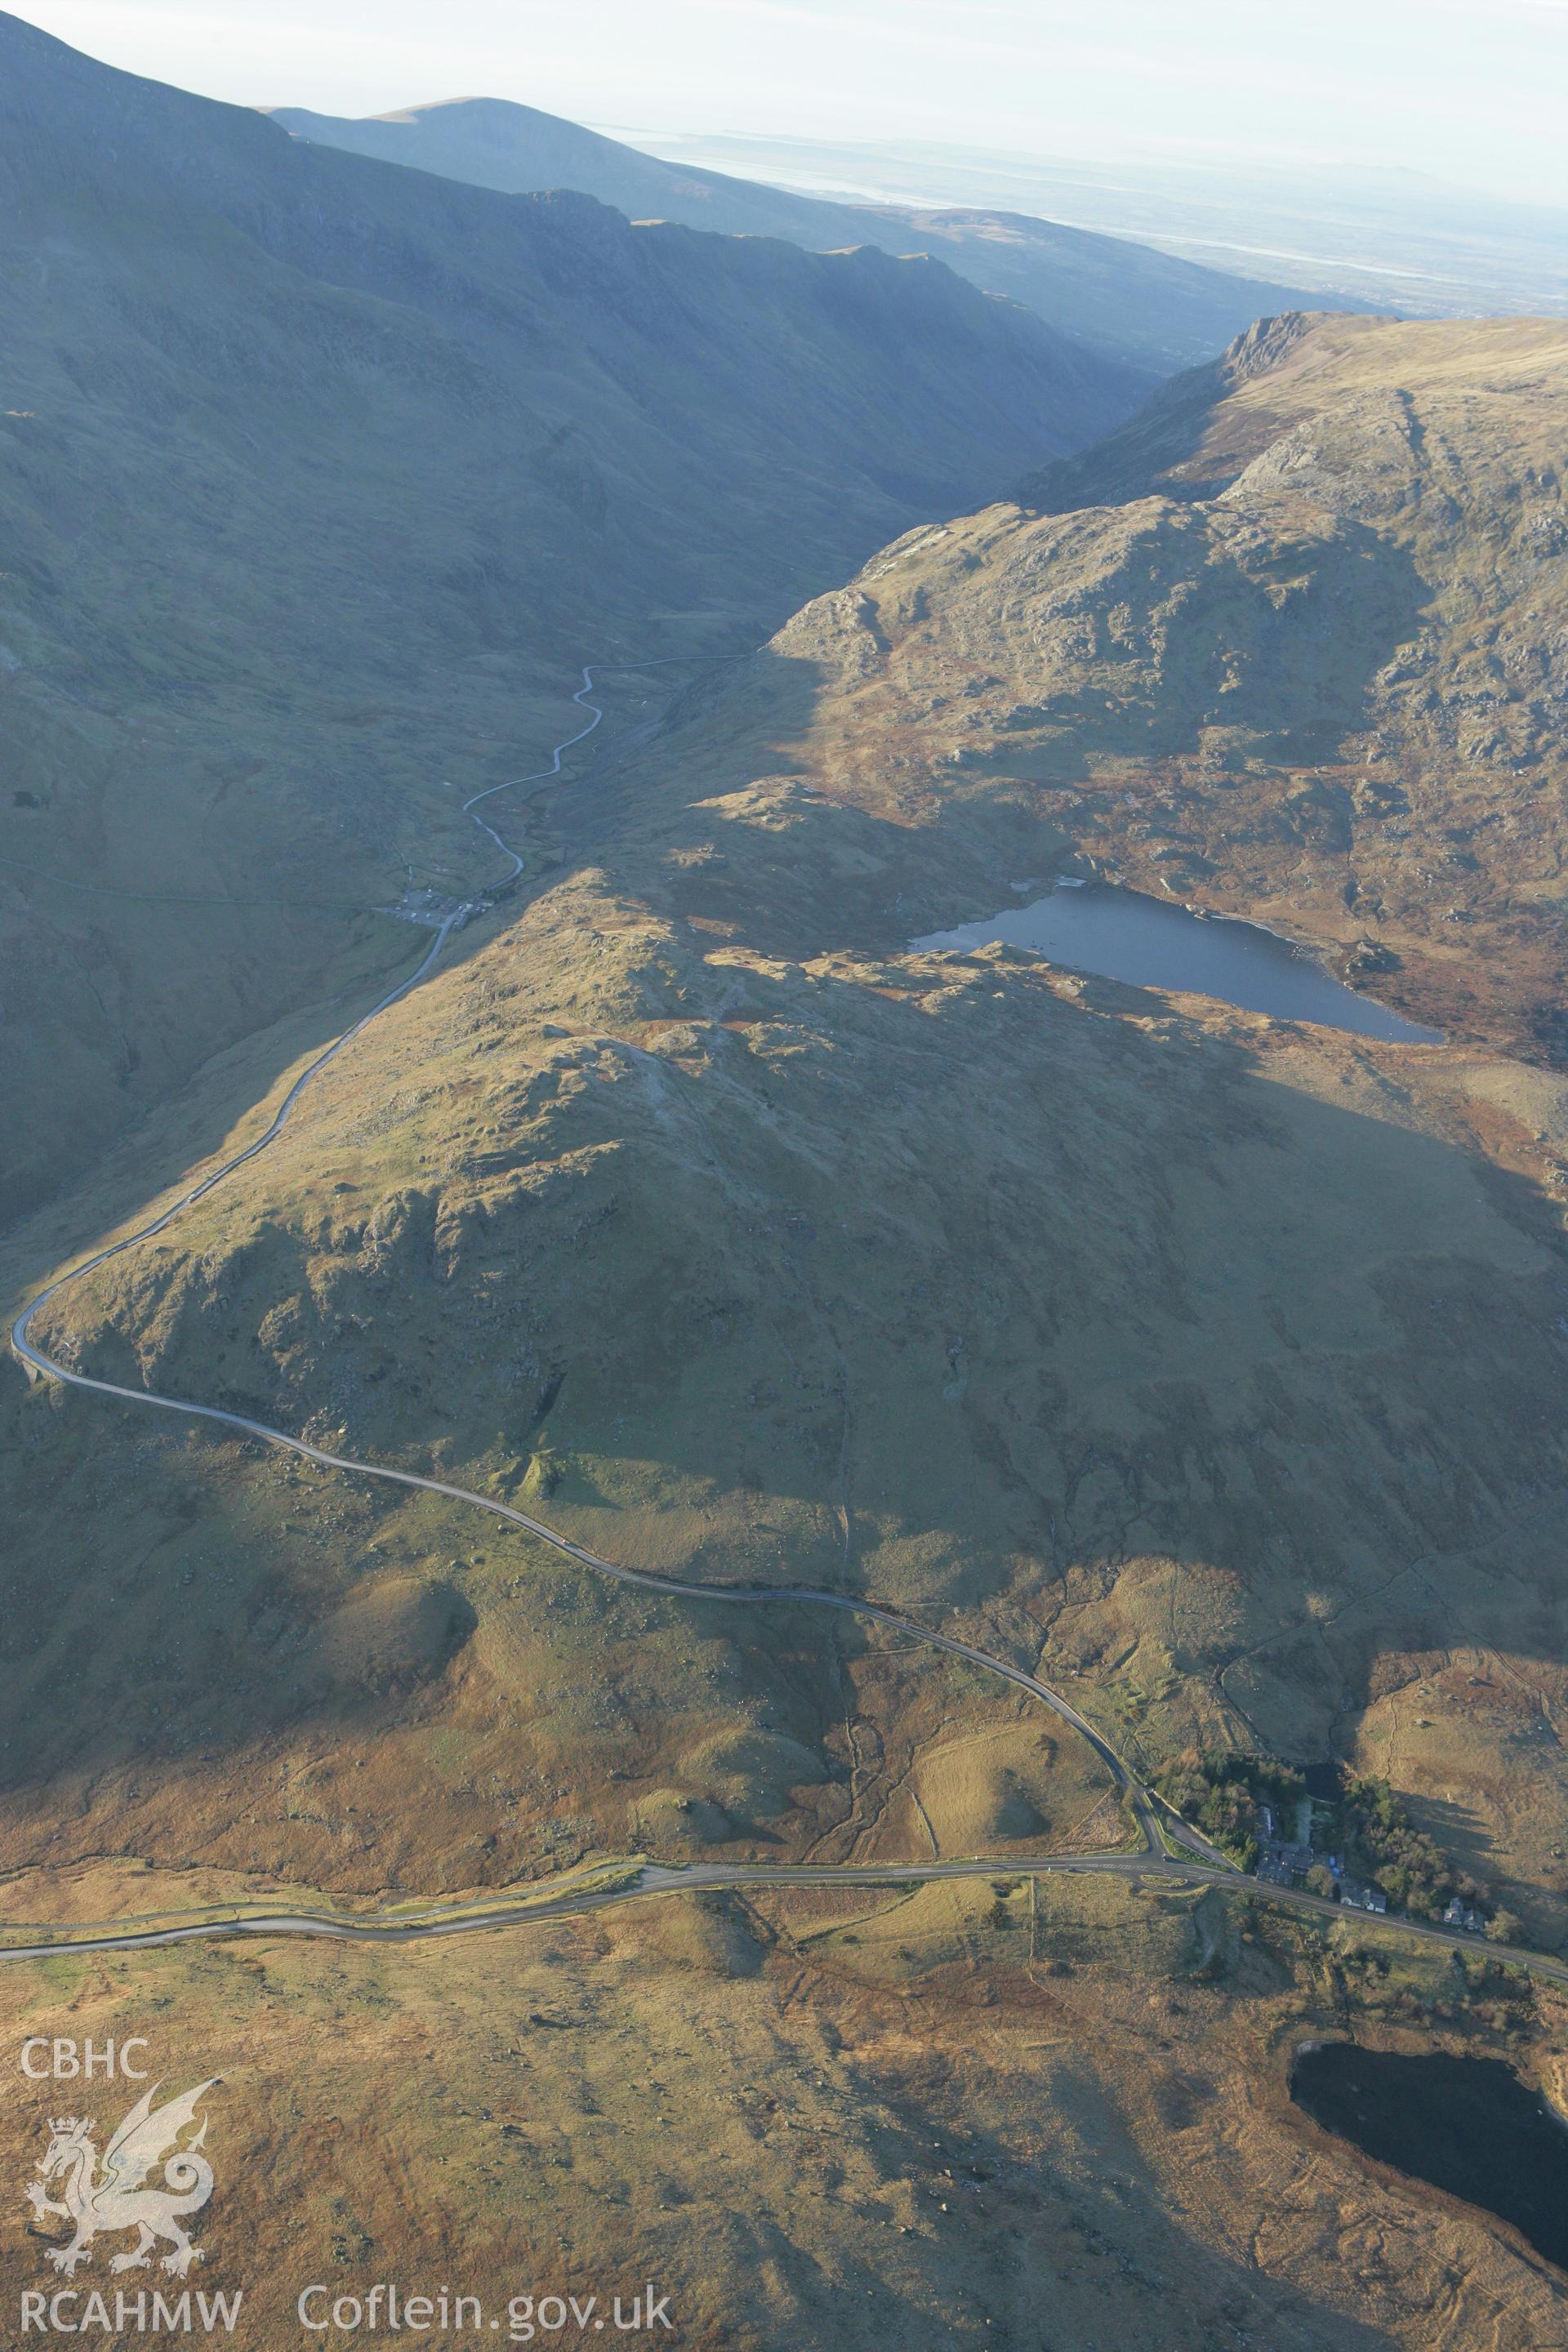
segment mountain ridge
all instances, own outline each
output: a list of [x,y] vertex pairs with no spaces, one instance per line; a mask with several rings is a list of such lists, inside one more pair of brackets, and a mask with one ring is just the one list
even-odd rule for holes
[[[1143,1760],[1237,1748],[1386,1774],[1424,1824],[1553,1946],[1568,1934],[1568,1899],[1549,1852],[1568,1823],[1568,1774],[1506,1775],[1508,1720],[1470,1679],[1492,1652],[1544,1703],[1568,1688],[1568,1636],[1552,1542],[1568,1464],[1548,1398],[1561,1374],[1568,1084],[1500,1050],[1526,1031],[1551,913],[1502,922],[1485,892],[1527,880],[1553,845],[1521,781],[1486,879],[1453,934],[1421,877],[1450,850],[1452,770],[1432,765],[1424,693],[1467,692],[1474,644],[1542,635],[1554,572],[1519,563],[1505,479],[1533,485],[1568,401],[1568,330],[1356,326],[1330,318],[1238,354],[1232,399],[1272,416],[1270,446],[1217,494],[1041,517],[1007,505],[906,535],[742,661],[687,691],[625,761],[552,797],[549,866],[462,935],[451,961],[331,1066],[278,1144],[159,1238],[62,1292],[38,1318],[37,1343],[94,1377],[206,1399],[341,1451],[526,1499],[599,1557],[699,1580],[835,1586],[1025,1646],[1039,1675]],[[219,1446],[192,1471],[261,1630],[237,1633],[217,1591],[190,1627],[195,1652],[237,1640],[255,1699],[203,1712],[235,1769],[204,1775],[170,1758],[153,1792],[105,1740],[80,1840],[173,1863],[191,1837],[230,1868],[256,1849],[365,1885],[387,1854],[239,1811],[286,1722],[336,1786],[343,1709],[371,1754],[356,1804],[388,1818],[432,1725],[481,1760],[527,1692],[515,1612],[571,1646],[572,1675],[517,1721],[583,1847],[743,1852],[848,1832],[822,1652],[803,1633],[782,1675],[764,1638],[665,1625],[657,1699],[577,1572],[469,1549],[473,1537],[363,1498],[279,1568],[273,1475]],[[918,950],[920,934],[1093,859],[1185,880],[1209,811],[1227,827],[1193,895],[1315,936],[1347,913],[1331,856],[1381,892],[1379,991],[1450,1027],[1444,1045],[1385,1044],[1059,969],[1015,949]],[[85,1546],[133,1433],[91,1399],[50,1412],[12,1381],[18,1462],[34,1447],[61,1479],[91,1433],[103,1448],[68,1539]],[[113,1231],[160,1190],[149,1138],[21,1239],[33,1262]],[[205,1072],[182,1108],[188,1161],[252,1130],[262,1094],[234,1064]],[[1387,740],[1340,841],[1335,744],[1406,662],[1423,692],[1381,705]],[[18,1866],[58,1807],[43,1744],[9,1818]],[[543,1867],[550,1830],[531,1813],[483,1871]],[[455,1853],[465,1814],[451,1789],[427,1788],[421,1830]],[[19,1475],[11,1507],[28,1575],[53,1560]],[[279,1647],[259,1594],[281,1575],[301,1652]],[[1433,1769],[1464,1800],[1460,1825],[1427,1802]],[[1387,1702],[1423,1675],[1418,1727]]]
[[[46,1193],[73,1147],[98,1146],[235,1035],[395,965],[408,935],[367,910],[399,901],[407,878],[458,892],[487,877],[454,803],[527,761],[586,654],[709,653],[754,642],[800,599],[902,525],[1004,484],[1026,457],[1092,435],[1136,400],[1141,380],[1080,352],[1020,307],[987,298],[940,266],[632,225],[584,194],[510,197],[294,142],[259,115],[110,71],[12,16],[0,16],[0,261],[8,299],[6,386],[0,425],[0,674],[14,772],[0,823],[13,1124],[0,1197],[12,1211]],[[365,909],[359,918],[300,909],[280,957],[254,900],[283,897]],[[222,900],[172,937],[156,899]]]
[[[301,153],[87,76],[1,128],[0,709],[9,756],[0,988],[34,1055],[6,1070],[16,1222],[0,1237],[7,1309],[90,1393],[0,1358],[0,1846],[15,2035],[222,2071],[211,2273],[270,2334],[396,2310],[372,2279],[446,2280],[524,2333],[625,2284],[695,2343],[916,2352],[1040,2338],[1194,2352],[1245,2338],[1291,2352],[1549,2342],[1557,2288],[1508,2225],[1361,2158],[1291,2106],[1290,2054],[1325,2037],[1489,2059],[1562,2103],[1562,1990],[1515,1961],[1568,1948],[1567,1603],[1568,1082],[1547,1016],[1563,999],[1567,333],[1521,323],[1437,331],[1331,317],[1269,318],[1081,456],[1065,420],[1122,383],[935,267],[634,226],[585,195],[498,197],[369,160]],[[1092,870],[1306,937],[1448,1034],[1404,1045],[1104,979],[1012,949],[910,942]],[[1107,1755],[1172,1798],[1363,1774],[1375,1781],[1391,1911],[1490,1890],[1497,1943],[1141,1864]],[[237,1911],[253,1929],[156,1953],[18,1948],[140,1914],[206,1935]],[[39,2165],[40,2082],[0,2120],[14,2179]],[[499,1927],[574,1873],[603,1907]],[[296,1932],[327,1912],[379,1936],[350,1948]],[[487,1938],[401,1942],[445,1907]],[[670,1866],[650,1900],[619,1899],[645,1857]],[[4,2258],[37,2283],[50,2223]],[[150,1391],[250,1424],[145,1409]]]
[[815,667],[818,707],[870,747],[884,731],[899,744],[900,780],[862,781],[879,802],[967,789],[944,763],[979,772],[979,793],[1033,786],[1087,856],[1138,888],[1304,934],[1343,966],[1379,971],[1378,992],[1417,1018],[1553,1067],[1563,1061],[1565,777],[1568,737],[1551,652],[1562,626],[1564,519],[1553,445],[1568,383],[1568,327],[1554,319],[1409,322],[1301,314],[1258,324],[1220,359],[1163,387],[1127,426],[1025,483],[1017,500],[956,521],[882,573],[879,563],[795,619],[785,636]]
[[818,249],[868,243],[895,253],[924,248],[985,289],[1023,300],[1065,331],[1145,371],[1166,374],[1230,341],[1255,316],[1300,305],[1300,293],[1271,281],[1230,277],[1132,243],[1019,214],[958,206],[858,205],[775,189],[701,167],[667,163],[563,119],[510,100],[463,98],[354,121],[283,106],[263,110],[295,137],[515,193],[556,184],[581,187],[635,216],[657,216],[740,234],[779,236]]

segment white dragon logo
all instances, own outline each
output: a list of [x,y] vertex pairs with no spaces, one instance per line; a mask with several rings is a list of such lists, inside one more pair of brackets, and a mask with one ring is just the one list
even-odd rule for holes
[[[46,2249],[47,2261],[68,2277],[91,2257],[89,2249],[94,2237],[135,2229],[140,2232],[137,2246],[110,2259],[110,2269],[117,2273],[148,2265],[151,2250],[162,2239],[173,2247],[160,2266],[182,2278],[204,2252],[191,2243],[183,2219],[198,2212],[211,2196],[215,2174],[201,2150],[208,2126],[205,2116],[195,2137],[183,2147],[179,2138],[195,2119],[198,2104],[219,2078],[213,2079],[153,2110],[156,2084],[138,2101],[115,2131],[100,2160],[91,2137],[95,2121],[70,2116],[49,2121],[50,2144],[36,2168],[42,2178],[28,2184],[26,2193],[36,2219],[55,2215],[75,2225],[70,2242]],[[45,2183],[64,2182],[58,2199],[49,2198]],[[162,2168],[162,2186],[148,2187],[149,2175]]]

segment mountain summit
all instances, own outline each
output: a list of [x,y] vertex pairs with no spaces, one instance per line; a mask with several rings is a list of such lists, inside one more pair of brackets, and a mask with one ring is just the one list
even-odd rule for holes
[[711,230],[782,238],[818,252],[867,244],[900,256],[924,251],[983,289],[1023,301],[1064,331],[1128,364],[1162,375],[1205,359],[1259,316],[1300,306],[1308,299],[1298,289],[1206,268],[1131,241],[1016,213],[974,208],[854,204],[810,197],[696,166],[667,162],[530,106],[469,97],[353,121],[286,107],[268,110],[272,120],[303,140],[514,194],[562,186],[584,190],[635,217],[656,217]]

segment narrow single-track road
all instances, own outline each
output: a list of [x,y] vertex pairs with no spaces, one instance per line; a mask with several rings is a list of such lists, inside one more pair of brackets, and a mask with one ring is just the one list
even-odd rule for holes
[[[37,1293],[12,1324],[9,1341],[30,1374],[145,1409],[217,1425],[330,1469],[441,1496],[513,1525],[595,1573],[663,1595],[704,1604],[789,1605],[835,1610],[894,1630],[906,1639],[966,1661],[1001,1678],[1044,1705],[1085,1739],[1107,1769],[1143,1840],[1140,1853],[1019,1860],[968,1860],[906,1865],[775,1866],[711,1864],[677,1870],[647,1864],[634,1880],[610,1889],[564,1890],[559,1896],[487,1907],[481,1914],[414,1921],[365,1921],[306,1913],[289,1913],[0,1945],[0,1959],[36,1958],[71,1952],[143,1949],[215,1936],[311,1936],[358,1941],[400,1942],[545,1920],[642,1895],[741,1885],[885,1885],[916,1880],[1090,1872],[1196,1885],[1246,1885],[1264,1899],[1344,1917],[1332,1903],[1295,1890],[1258,1887],[1169,1808],[1160,1808],[1121,1755],[1078,1709],[1026,1667],[875,1601],[806,1585],[724,1585],[676,1579],[605,1559],[545,1522],[490,1495],[391,1465],[334,1454],[294,1434],[220,1407],[100,1380],[52,1358],[31,1336],[32,1323],[51,1300],[106,1264],[166,1231],[183,1213],[275,1143],[313,1082],[377,1017],[419,985],[437,964],[452,930],[476,908],[471,901],[447,914],[416,968],[306,1066],[263,1134],[203,1178],[152,1220],[58,1276]],[[485,789],[461,804],[473,823],[511,863],[509,881],[523,871],[523,859],[477,811],[479,804],[508,791],[559,777],[564,755],[602,724],[604,709],[591,701],[596,670],[671,666],[661,662],[586,664],[574,699],[590,714],[584,725],[555,746],[548,767]],[[1375,1921],[1356,1920],[1463,1947],[1466,1937],[1406,1920]],[[1568,1982],[1568,1969],[1534,1955],[1489,1948],[1521,1965]],[[1167,1853],[1167,1839],[1181,1844],[1194,1859],[1180,1862]]]
[[[1055,1875],[1112,1876],[1157,1885],[1247,1894],[1258,1901],[1386,1937],[1410,1937],[1461,1954],[1478,1949],[1474,1936],[1405,1917],[1351,1913],[1329,1898],[1240,1877],[1234,1869],[1132,1853],[998,1860],[979,1858],[906,1864],[829,1865],[711,1863],[679,1867],[649,1864],[609,1885],[574,1885],[552,1895],[524,1896],[409,1919],[299,1911],[171,1921],[162,1926],[36,1930],[31,1940],[0,1942],[0,1963],[156,1949],[186,1943],[246,1937],[300,1938],[375,1945],[416,1943],[549,1923],[650,1897],[745,1887],[760,1891],[782,1886],[905,1887],[938,1880],[1023,1880]],[[1486,1956],[1544,1979],[1568,1985],[1568,1965],[1524,1948],[1488,1941],[1478,1948]]]
[[[58,1276],[37,1294],[13,1323],[10,1344],[31,1373],[132,1405],[216,1424],[331,1469],[435,1494],[475,1507],[522,1529],[596,1573],[668,1596],[707,1603],[794,1604],[833,1609],[889,1626],[912,1641],[966,1660],[1016,1685],[1052,1710],[1089,1743],[1131,1808],[1150,1855],[1164,1852],[1152,1801],[1129,1766],[1099,1731],[1060,1695],[1020,1665],[873,1601],[808,1586],[731,1586],[694,1582],[640,1570],[604,1559],[542,1520],[491,1496],[427,1475],[326,1451],[299,1436],[220,1407],[100,1380],[50,1357],[31,1337],[31,1325],[52,1300],[106,1264],[165,1232],[186,1210],[275,1143],[314,1081],[378,1016],[417,987],[439,961],[451,930],[472,911],[471,901],[448,913],[416,969],[313,1059],[293,1083],[267,1129],[147,1223]],[[642,669],[665,664],[587,664],[574,699],[590,714],[584,725],[555,746],[549,767],[486,789],[461,804],[473,822],[511,863],[510,880],[523,870],[523,859],[476,810],[479,803],[505,792],[560,776],[564,754],[595,730],[604,718],[603,708],[591,702],[595,668]],[[1187,1840],[1222,1867],[1224,1860],[1189,1832]]]

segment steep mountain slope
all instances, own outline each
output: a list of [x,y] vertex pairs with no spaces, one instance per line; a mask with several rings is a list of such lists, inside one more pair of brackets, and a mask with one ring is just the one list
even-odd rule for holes
[[1301,293],[1281,285],[1212,270],[1131,242],[1015,213],[959,207],[866,206],[805,196],[696,166],[668,163],[528,106],[468,98],[357,121],[292,108],[268,109],[271,119],[302,140],[513,193],[563,186],[583,190],[637,218],[662,218],[712,230],[780,237],[817,251],[869,244],[900,255],[920,250],[942,258],[974,284],[1027,303],[1059,328],[1131,365],[1161,374],[1197,362],[1232,339],[1256,317],[1300,304]]
[[[453,938],[443,967],[333,1061],[279,1139],[151,1243],[57,1297],[35,1335],[90,1373],[245,1409],[345,1450],[512,1499],[611,1559],[703,1580],[870,1593],[1047,1676],[1147,1772],[1192,1748],[1259,1749],[1386,1774],[1429,1836],[1521,1915],[1535,1945],[1568,1947],[1568,1603],[1563,1588],[1568,1083],[1485,1042],[1535,1031],[1555,877],[1562,331],[1363,328],[1281,324],[1184,388],[1074,478],[1125,502],[1047,512],[1068,488],[906,535],[742,661],[700,675],[652,729],[633,679],[614,688],[616,752],[504,821],[528,852],[525,884]],[[1034,2341],[1044,2296],[1082,2339],[1202,2352],[1225,2330],[1308,2351],[1550,2340],[1552,2275],[1503,2223],[1361,2163],[1289,2106],[1289,2053],[1326,2034],[1500,2059],[1562,2100],[1562,1995],[1468,1952],[1281,1912],[1252,1893],[1020,1873],[1026,1860],[1115,1845],[1125,1822],[1082,1742],[994,1677],[790,1600],[689,1601],[630,1590],[450,1500],[371,1486],[115,1400],[25,1382],[1,1365],[0,1860],[11,1918],[50,1923],[467,1895],[616,1855],[895,1864],[905,1884],[675,1897],[416,1950],[232,1940],[164,1955],[150,2028],[145,1956],[21,1961],[6,1973],[16,2033],[166,2033],[245,2085],[223,2114],[226,2191],[207,2276],[288,2325],[306,2247],[355,2295],[400,2258],[486,2294],[658,2280],[690,2332],[754,2346]],[[1184,885],[1330,936],[1375,854],[1382,986],[1464,1030],[1443,1046],[1390,1045],[1082,977],[1006,949],[918,953],[908,939],[1088,854],[1180,874],[1200,824],[1214,872]],[[264,1129],[328,1012],[245,1040],[7,1244],[13,1297]],[[1316,817],[1342,742],[1358,751],[1336,902]],[[1465,925],[1443,926],[1452,812],[1475,807]],[[919,1884],[925,1864],[976,1855],[980,1884]]]
[[994,509],[922,541],[801,617],[784,640],[819,677],[818,725],[865,769],[880,807],[1026,792],[1081,852],[1144,888],[1303,931],[1419,1019],[1560,1059],[1568,946],[1568,722],[1557,658],[1568,608],[1568,536],[1560,460],[1568,392],[1568,327],[1541,320],[1408,325],[1332,317],[1268,321],[1215,364],[1167,386],[1123,432],[1029,483],[1021,506]]
[[[691,688],[657,741],[549,812],[557,871],[462,936],[460,956],[336,1062],[279,1142],[149,1244],[59,1296],[35,1336],[100,1378],[220,1401],[346,1451],[516,1496],[607,1558],[717,1581],[815,1582],[878,1595],[1037,1664],[1151,1769],[1191,1743],[1371,1762],[1407,1790],[1437,1837],[1551,1939],[1568,1932],[1568,1780],[1555,1748],[1507,1769],[1519,1722],[1568,1700],[1568,1625],[1555,1549],[1568,1474],[1562,1415],[1568,1087],[1478,1042],[1396,1046],[1081,979],[1013,950],[915,953],[909,934],[991,905],[1100,833],[1133,828],[1219,708],[1246,759],[1192,768],[1194,807],[1247,793],[1237,837],[1308,924],[1327,906],[1291,822],[1301,777],[1284,728],[1355,729],[1369,671],[1420,658],[1423,719],[1463,684],[1468,638],[1533,652],[1550,579],[1484,541],[1482,510],[1528,532],[1563,409],[1562,331],[1354,329],[1332,321],[1277,338],[1272,415],[1310,414],[1216,496],[1042,517],[1004,508],[898,544],[732,672]],[[858,1756],[889,1757],[895,1721],[843,1660],[867,1748],[829,1738],[837,1650],[794,1609],[774,1623],[624,1601],[513,1539],[464,1535],[451,1507],[345,1497],[283,1542],[301,1490],[244,1452],[167,1440],[148,1484],[134,1600],[96,1571],[70,1588],[45,1656],[13,1649],[10,1711],[30,1724],[63,1654],[92,1699],[108,1658],[146,1660],[146,1702],[67,1754],[52,1733],[13,1753],[7,1853],[289,1858],[357,1885],[418,1859],[406,1820],[481,1881],[586,1845],[742,1852],[864,1833]],[[1427,736],[1390,724],[1387,786],[1413,803],[1381,881],[1414,1009],[1523,1028],[1531,1013],[1528,879],[1548,835],[1505,825],[1511,793],[1552,786],[1491,772],[1501,818],[1488,887],[1519,898],[1518,935],[1491,915],[1482,974],[1421,896]],[[95,1529],[149,1433],[132,1408],[21,1394],[12,1381],[17,1590],[94,1556]],[[222,1140],[258,1132],[299,1046],[285,1037],[209,1073],[164,1130],[22,1238],[35,1267],[107,1231]],[[511,1760],[548,1789],[555,1811],[509,1807],[500,1845],[482,1847],[483,1785]],[[331,1836],[289,1813],[286,1759],[316,1775]],[[191,1748],[142,1760],[155,1706],[188,1717]],[[1233,401],[1260,410],[1271,378],[1259,350],[1232,361]],[[964,1817],[983,1852],[1002,1833],[1005,1773]],[[214,1696],[216,1655],[237,1664],[239,1696]]]
[[999,487],[1026,462],[1087,439],[1129,404],[1132,380],[936,266],[631,226],[585,195],[512,199],[296,142],[261,117],[107,70],[10,17],[0,17],[0,263],[7,313],[0,437],[0,677],[9,761],[0,831],[8,1126],[0,1211],[13,1213],[210,1052],[266,1020],[403,961],[408,932],[354,912],[400,898],[406,878],[462,890],[500,874],[456,801],[514,771],[585,655],[703,653],[746,644],[897,527]]

